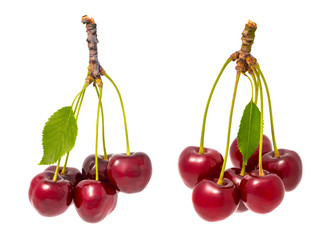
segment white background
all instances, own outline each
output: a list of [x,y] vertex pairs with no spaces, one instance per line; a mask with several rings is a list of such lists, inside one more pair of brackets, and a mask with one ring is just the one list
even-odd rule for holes
[[[1,235],[9,239],[27,238],[40,239],[162,239],[252,239],[256,237],[267,239],[307,237],[321,239],[326,225],[323,219],[326,214],[326,184],[324,175],[327,170],[325,155],[326,135],[326,30],[327,18],[323,1],[186,1],[178,0],[152,1],[141,0],[137,1],[65,1],[1,1],[0,59],[1,77],[0,97],[1,195],[0,199]],[[252,53],[258,59],[271,91],[276,135],[278,147],[296,150],[303,160],[304,170],[302,182],[295,191],[287,193],[281,205],[272,213],[260,215],[249,212],[233,215],[224,221],[209,223],[199,218],[192,207],[191,190],[184,186],[177,170],[177,160],[180,152],[189,145],[199,145],[203,112],[212,85],[221,67],[230,54],[239,49],[241,44],[241,33],[248,18],[256,22],[258,27]],[[153,165],[153,176],[145,191],[133,195],[119,194],[117,207],[106,219],[96,224],[89,224],[81,220],[72,205],[65,214],[52,218],[41,217],[30,205],[27,195],[30,180],[46,167],[37,165],[42,156],[41,134],[44,124],[50,115],[58,109],[71,104],[74,97],[82,87],[87,70],[88,58],[85,27],[80,21],[83,14],[93,17],[98,25],[99,61],[119,87],[125,104],[131,151],[144,151],[151,157]],[[230,105],[235,77],[234,62],[226,70],[218,85],[210,106],[206,130],[205,146],[214,148],[224,154]],[[95,90],[88,88],[78,121],[79,131],[75,147],[70,155],[69,166],[80,168],[85,157],[94,152],[96,108],[97,104]],[[104,79],[104,101],[107,147],[110,153],[125,152],[123,120],[117,95],[109,81]],[[241,78],[233,122],[232,140],[236,135],[243,108],[250,99],[250,86],[247,78]],[[265,104],[265,134],[270,137],[268,108]],[[101,140],[98,151],[102,152]]]

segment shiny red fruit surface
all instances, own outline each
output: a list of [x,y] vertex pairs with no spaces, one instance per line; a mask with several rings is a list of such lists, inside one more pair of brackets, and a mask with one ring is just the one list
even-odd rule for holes
[[[74,188],[78,183],[79,182],[83,179],[81,172],[76,168],[70,167],[66,167],[66,169],[65,174],[62,174],[61,172],[63,168],[64,167],[59,167],[59,172],[60,176],[71,183]],[[56,171],[56,167],[57,166],[53,165],[45,169],[45,171],[51,171],[55,172]]]
[[280,177],[284,184],[286,191],[291,191],[295,189],[301,181],[302,177],[302,162],[300,157],[295,151],[284,149],[279,149],[278,151],[280,155],[279,157],[274,157],[274,152],[269,152],[264,155],[262,159],[262,163],[263,169],[276,174]]
[[[244,177],[240,175],[241,169],[237,168],[229,168],[231,169],[227,169],[224,174],[224,177],[234,182],[234,183],[237,187],[239,190],[239,187],[240,183],[243,178]],[[236,211],[239,212],[243,212],[248,210],[246,206],[245,205],[241,199],[238,207]],[[247,174],[245,171],[245,175]]]
[[183,150],[179,157],[178,163],[178,167],[180,175],[183,181],[187,187],[193,189],[197,183],[204,179],[212,180],[219,177],[221,169],[223,162],[223,158],[221,154],[217,151],[213,149],[208,148],[204,148],[204,154],[199,153],[199,147],[189,146]]
[[110,160],[108,164],[107,171],[107,177],[110,183],[114,186],[116,190],[126,193],[134,193],[142,191],[150,181],[152,173],[152,166],[150,158],[145,153],[141,152],[134,152],[127,156],[126,154],[114,154]]
[[53,181],[54,172],[50,171],[44,171],[33,178],[30,184],[29,193],[29,199],[32,205],[38,212],[40,214],[44,216],[51,217],[61,214],[67,210],[72,201],[73,195],[73,188],[70,182],[64,179],[58,175],[57,181]]
[[104,219],[107,215],[113,211],[117,203],[117,194],[116,190],[111,187],[109,183],[92,180],[83,180],[76,186],[75,191],[74,201],[76,210],[80,217],[85,221],[91,223],[95,223],[100,221]]
[[223,184],[219,185],[215,182],[208,180],[203,180],[194,187],[192,195],[192,200],[195,210],[200,217],[207,221],[217,221],[222,220],[230,216],[237,208],[239,203],[240,197],[239,192],[236,186],[233,182],[228,179],[224,178],[223,180]]
[[243,178],[240,184],[240,188],[241,198],[244,203],[246,207],[254,212],[263,214],[268,213],[272,211],[279,206],[282,201],[284,197],[285,189],[282,180],[275,174],[264,171],[265,176],[260,176],[258,170],[254,170],[243,177]]
[[[92,154],[88,156],[87,156],[83,163],[82,167],[82,171],[83,179],[90,179],[95,180],[95,156],[96,155]],[[108,181],[107,178],[107,167],[110,157],[111,159],[112,154],[109,154],[108,156],[108,160],[105,160],[103,155],[98,155],[98,168],[99,180],[104,182]]]

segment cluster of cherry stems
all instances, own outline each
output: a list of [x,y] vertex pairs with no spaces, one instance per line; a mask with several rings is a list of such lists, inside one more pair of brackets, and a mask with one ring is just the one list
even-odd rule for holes
[[[224,65],[217,78],[209,97],[204,116],[200,147],[186,147],[179,156],[178,165],[180,174],[185,184],[193,190],[192,199],[194,207],[199,216],[208,221],[216,221],[225,219],[234,212],[243,212],[249,209],[257,213],[268,213],[275,209],[283,200],[285,191],[293,191],[302,179],[302,161],[296,152],[285,149],[277,149],[274,132],[270,96],[267,84],[258,64],[252,70],[254,81],[260,86],[261,112],[261,119],[263,111],[261,79],[265,85],[269,104],[274,151],[270,139],[262,131],[262,124],[260,131],[260,141],[256,150],[245,165],[236,138],[229,147],[231,123],[235,98],[240,72],[237,72],[236,81],[230,115],[225,157],[214,149],[204,148],[204,136],[205,124],[208,108],[213,92],[222,73],[231,60],[230,57]],[[79,217],[85,221],[93,223],[103,220],[107,215],[113,211],[117,203],[117,192],[134,193],[142,191],[150,180],[152,173],[152,165],[149,157],[143,152],[130,152],[129,147],[125,113],[120,93],[116,85],[108,75],[104,73],[114,86],[120,98],[124,118],[127,150],[126,154],[107,154],[105,146],[103,110],[101,101],[102,93],[102,85],[99,92],[94,84],[99,98],[97,121],[97,131],[98,129],[99,110],[101,108],[103,144],[104,155],[97,155],[97,137],[96,141],[96,152],[85,159],[82,166],[82,171],[72,167],[66,167],[69,151],[67,154],[64,166],[60,167],[60,159],[57,166],[50,166],[31,180],[29,191],[29,199],[34,208],[42,215],[50,217],[59,215],[66,211],[73,201]],[[74,112],[77,120],[86,89],[89,84],[85,84],[74,100],[72,106],[78,97]],[[225,170],[228,151],[232,162],[235,167]],[[256,104],[258,94],[256,90]]]
[[[92,223],[100,222],[115,209],[117,202],[118,192],[131,193],[136,193],[142,191],[146,186],[150,180],[152,173],[152,166],[151,161],[147,154],[140,152],[130,152],[129,147],[125,113],[120,93],[116,85],[108,75],[104,74],[112,83],[116,89],[120,99],[124,118],[127,150],[126,154],[107,154],[106,151],[104,135],[104,124],[102,104],[101,101],[102,89],[100,89],[100,95],[95,83],[94,86],[97,91],[99,97],[98,118],[99,116],[99,108],[101,108],[102,118],[102,123],[103,145],[104,155],[97,155],[97,139],[96,142],[96,154],[90,155],[84,160],[81,171],[73,167],[66,167],[69,153],[67,153],[65,163],[63,167],[59,167],[60,161],[59,159],[57,166],[53,165],[45,169],[45,171],[35,176],[30,183],[29,194],[29,199],[33,207],[43,216],[52,217],[64,213],[73,202],[77,212],[82,219],[87,222]],[[75,98],[73,102],[79,97],[75,107],[76,120],[78,118],[79,110],[85,93],[86,87],[90,84],[85,84],[81,92]]]
[[[295,189],[301,180],[302,176],[302,162],[299,155],[294,151],[286,149],[277,149],[274,131],[270,95],[266,81],[257,63],[253,69],[252,76],[254,81],[260,86],[261,112],[260,140],[257,148],[245,165],[242,154],[238,147],[237,137],[229,147],[231,125],[234,105],[238,81],[240,76],[240,71],[237,74],[230,115],[225,157],[224,157],[216,150],[203,147],[203,141],[206,117],[212,94],[221,75],[225,68],[232,59],[228,59],[221,70],[211,91],[207,104],[204,116],[200,147],[192,146],[185,148],[180,155],[178,165],[180,175],[186,186],[193,189],[192,196],[192,200],[194,208],[198,215],[205,220],[210,221],[217,221],[225,219],[235,212],[242,212],[250,210],[256,213],[264,214],[272,211],[279,206],[283,199],[285,191],[291,191]],[[265,85],[269,104],[271,128],[274,149],[273,151],[271,140],[262,132],[263,120],[263,106],[261,80]],[[228,152],[234,167],[226,170],[225,169]]]

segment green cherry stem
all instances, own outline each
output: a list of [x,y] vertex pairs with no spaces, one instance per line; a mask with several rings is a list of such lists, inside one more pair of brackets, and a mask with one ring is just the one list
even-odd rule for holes
[[[253,94],[254,96],[253,91],[253,83],[254,81],[255,82],[255,87],[256,89],[256,84],[257,84],[254,80],[252,83],[252,80],[251,79],[247,74],[243,73],[243,75],[247,77],[249,80],[251,84],[252,95],[251,96],[251,101],[253,101]],[[245,174],[246,165],[242,160],[242,166],[240,174],[240,176],[244,176]],[[257,97],[257,93],[255,93],[256,98]]]
[[247,77],[250,82],[251,86],[252,93],[251,97],[251,101],[253,101],[253,95],[254,97],[253,90],[253,84],[251,79],[247,74],[243,73],[243,75]]
[[[76,112],[76,108],[77,109],[76,120],[77,121],[79,115],[80,109],[84,98],[85,92],[85,88],[81,95],[81,99],[80,101],[78,100],[79,105],[75,107],[74,113]],[[70,151],[68,152],[67,152],[64,165],[62,170],[61,173],[61,174],[65,174],[66,170],[66,168],[69,156]],[[78,107],[78,110],[77,108]]]
[[80,106],[80,101],[82,97],[84,91],[82,92],[81,93],[78,98],[74,109],[73,111],[75,117],[76,116],[76,112],[78,108],[79,104]]
[[85,83],[83,86],[82,90],[76,95],[73,101],[71,106],[73,107],[74,104],[77,98],[80,98],[80,96],[82,93],[89,85],[88,83]]
[[99,119],[99,115],[101,106],[102,92],[103,88],[102,86],[98,88],[100,88],[100,90],[99,99],[97,111],[96,129],[96,134],[95,151],[95,159],[96,175],[95,180],[98,181],[99,181],[98,166],[98,135]]
[[267,95],[268,102],[269,108],[270,120],[271,126],[271,130],[272,138],[274,149],[275,157],[279,157],[280,155],[278,151],[278,150],[275,137],[274,127],[273,118],[272,107],[270,95],[267,83],[261,70],[258,64],[257,64],[255,68],[255,70],[257,70],[261,77],[265,86],[265,88]]
[[200,142],[199,153],[202,154],[204,153],[204,140],[205,128],[207,115],[209,106],[213,93],[220,78],[223,72],[229,63],[232,61],[231,58],[228,58],[221,69],[216,79],[212,88],[208,99],[207,102],[204,114],[202,127],[201,138]]
[[241,169],[240,176],[244,176],[245,174],[246,165],[245,165],[243,161],[242,162],[242,168]]
[[117,86],[114,82],[109,76],[107,73],[103,75],[108,78],[113,85],[116,90],[116,91],[118,94],[120,101],[123,115],[124,121],[125,132],[126,140],[126,146],[127,150],[126,151],[126,155],[129,156],[130,154],[129,141],[127,128],[126,117],[123,103],[121,95],[119,90]]
[[263,135],[263,94],[262,85],[260,79],[261,78],[258,78],[258,82],[260,93],[260,103],[261,107],[260,116],[260,134],[259,151],[259,157],[258,162],[259,172],[259,176],[264,176],[264,174],[262,166],[262,153]]
[[228,129],[227,140],[225,154],[223,163],[221,171],[220,176],[217,183],[218,185],[222,185],[223,181],[223,178],[227,161],[229,147],[230,139],[231,127],[232,123],[232,119],[234,107],[237,90],[241,72],[237,72],[235,83],[235,84],[232,101],[230,112]]
[[[74,111],[74,115],[76,113],[76,121],[77,121],[79,114],[80,110],[84,97],[86,89],[86,87],[90,84],[85,83],[85,85],[83,87],[82,91],[81,91],[75,107],[73,113]],[[71,151],[67,152],[64,165],[61,172],[62,175],[65,174],[66,170],[66,168],[70,152]],[[75,112],[77,111],[77,113]]]
[[84,98],[85,92],[85,88],[82,94],[81,101],[80,101],[76,115],[76,120],[77,120],[79,115],[80,109]]
[[55,182],[57,181],[57,180],[59,169],[61,158],[60,158],[57,163],[56,171],[55,172],[54,176],[52,180]]
[[74,99],[72,105],[71,106],[73,107],[76,100],[78,98],[76,106],[77,106],[80,99],[81,95],[83,91],[83,90],[79,92]]
[[254,75],[252,71],[251,74],[251,76],[253,80],[255,88],[255,98],[254,102],[257,106],[258,96],[258,89],[259,87],[258,82],[256,78],[255,73]]
[[[104,156],[104,160],[108,160],[108,157],[106,149],[105,138],[104,122],[104,116],[102,102],[101,100],[100,110],[101,110],[102,126],[102,138],[103,146]],[[97,93],[99,99],[100,96],[99,93],[97,86],[95,86],[95,89]]]

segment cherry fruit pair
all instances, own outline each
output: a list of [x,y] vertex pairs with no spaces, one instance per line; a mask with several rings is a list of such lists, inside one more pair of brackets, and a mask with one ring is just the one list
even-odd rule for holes
[[[180,175],[186,186],[192,189],[192,200],[194,208],[198,215],[208,221],[217,221],[225,219],[235,212],[243,212],[249,210],[262,214],[272,212],[283,200],[285,191],[293,191],[302,179],[302,162],[298,154],[294,151],[286,149],[278,149],[276,143],[274,129],[270,94],[267,83],[257,61],[251,54],[251,49],[254,39],[257,26],[254,22],[249,21],[245,26],[242,36],[242,43],[241,50],[234,53],[229,57],[223,66],[213,86],[208,99],[204,114],[200,144],[200,147],[186,147],[179,156],[178,166]],[[224,158],[218,151],[204,147],[204,138],[206,118],[210,102],[218,81],[226,67],[232,61],[236,61],[236,77],[229,119],[226,149]],[[245,107],[240,123],[237,137],[230,146],[230,136],[234,106],[239,81],[241,75],[245,76],[251,84],[251,100]],[[272,144],[268,137],[263,134],[263,88],[264,84],[268,100],[272,138]],[[228,152],[234,167],[226,170]],[[261,112],[257,106],[257,101],[260,94]]]

